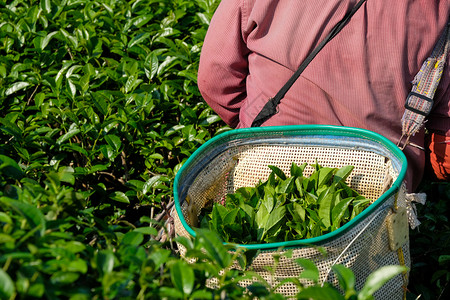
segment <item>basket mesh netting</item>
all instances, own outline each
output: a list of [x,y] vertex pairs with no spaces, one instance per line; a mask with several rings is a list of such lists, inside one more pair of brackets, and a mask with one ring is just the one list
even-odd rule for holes
[[[175,233],[179,236],[191,237],[195,235],[196,219],[202,207],[213,202],[224,201],[226,194],[234,192],[237,188],[256,185],[260,180],[266,180],[271,172],[267,165],[275,165],[289,175],[292,162],[297,164],[308,163],[303,174],[308,175],[314,170],[311,166],[316,163],[324,167],[342,167],[348,165],[354,166],[352,173],[347,179],[347,183],[360,194],[372,200],[372,204],[352,220],[333,232],[314,238],[276,243],[241,245],[242,247],[261,250],[252,263],[250,269],[256,272],[274,286],[285,278],[298,277],[303,269],[295,262],[295,258],[307,258],[315,262],[320,272],[320,280],[330,282],[338,287],[337,279],[330,268],[335,264],[341,264],[351,269],[356,275],[356,289],[361,289],[368,275],[380,267],[387,265],[403,265],[410,266],[409,241],[408,236],[397,249],[392,249],[389,237],[387,219],[399,208],[406,206],[403,182],[406,170],[406,159],[401,151],[391,142],[378,134],[365,130],[346,127],[311,125],[251,128],[233,130],[213,138],[198,149],[181,168],[176,177],[174,186],[175,208],[172,212],[175,222]],[[374,295],[376,299],[402,299],[404,288],[407,284],[407,274],[401,274],[389,281]],[[291,258],[281,257],[273,277],[267,270],[266,266],[274,266],[273,254],[288,250],[293,252]],[[276,290],[286,296],[294,296],[298,292],[295,285],[287,283]],[[244,286],[250,284],[250,282],[240,282]]]

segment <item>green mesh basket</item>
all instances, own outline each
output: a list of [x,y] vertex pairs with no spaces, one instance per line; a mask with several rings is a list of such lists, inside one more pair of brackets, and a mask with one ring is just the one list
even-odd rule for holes
[[[239,245],[248,249],[261,249],[260,253],[252,262],[251,269],[274,285],[286,278],[298,277],[303,269],[293,261],[297,258],[307,258],[315,262],[319,269],[321,281],[330,281],[337,286],[337,280],[330,270],[334,264],[342,264],[352,269],[357,279],[356,288],[360,289],[371,272],[385,265],[403,265],[410,266],[409,235],[397,240],[394,233],[398,231],[408,233],[407,222],[402,222],[393,229],[389,221],[392,216],[406,206],[403,183],[407,166],[406,158],[396,145],[377,133],[356,128],[320,125],[296,125],[288,126],[238,129],[226,132],[213,138],[199,148],[187,161],[176,175],[174,186],[175,209],[171,210],[175,221],[175,233],[179,236],[191,237],[195,235],[193,224],[204,204],[224,200],[227,193],[232,193],[239,187],[254,186],[261,180],[266,180],[271,171],[267,166],[275,165],[288,174],[292,163],[312,165],[317,162],[321,166],[338,168],[348,165],[354,166],[352,173],[347,179],[347,183],[360,194],[372,200],[372,204],[361,213],[337,230],[314,238],[275,243]],[[407,274],[402,274],[391,280],[374,294],[376,299],[402,299],[404,288],[407,284]],[[283,257],[277,266],[274,277],[265,268],[274,265],[273,254],[280,251],[280,247],[292,251],[292,258]],[[286,296],[294,296],[297,292],[295,285],[287,283],[276,290]],[[318,246],[326,250],[327,256],[318,250]],[[243,286],[252,282],[241,282]],[[308,168],[303,172],[308,176]]]

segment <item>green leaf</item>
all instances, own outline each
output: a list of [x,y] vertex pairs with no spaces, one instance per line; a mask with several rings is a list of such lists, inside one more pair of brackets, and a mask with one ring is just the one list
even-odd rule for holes
[[438,259],[439,264],[442,265],[447,263],[450,262],[450,255],[440,255]]
[[223,219],[223,225],[233,225],[235,223],[236,217],[238,214],[240,210],[239,208],[234,208],[236,209],[233,209],[226,214]]
[[303,172],[305,168],[307,165],[307,163],[303,163],[303,164],[299,166],[294,162],[293,162],[291,166],[290,173],[291,173],[291,177],[301,177],[303,176]]
[[153,15],[151,14],[147,14],[140,16],[133,19],[132,21],[132,25],[133,25],[138,28],[139,28],[148,23],[153,17]]
[[78,46],[78,40],[75,36],[71,35],[65,30],[62,28],[60,28],[60,31],[65,38],[72,44],[72,47],[76,49]]
[[166,176],[160,175],[156,175],[147,180],[143,187],[143,191],[142,191],[144,195],[151,191],[153,189],[158,187],[159,188],[166,182],[169,180]]
[[68,78],[70,79],[67,79],[67,83],[68,89],[69,92],[72,97],[72,99],[75,97],[77,89],[75,85],[72,80],[72,79]]
[[11,299],[13,295],[15,292],[15,287],[14,283],[9,275],[2,269],[0,269],[0,298],[3,299]]
[[342,265],[336,265],[332,266],[332,269],[336,274],[339,281],[340,285],[347,295],[350,290],[350,292],[354,291],[356,279],[354,274],[352,270]]
[[193,290],[195,279],[194,272],[190,265],[183,261],[176,261],[170,268],[170,273],[172,282],[177,289],[185,295],[191,294]]
[[114,193],[110,194],[109,198],[115,201],[116,201],[129,204],[130,202],[129,198],[122,192],[112,192]]
[[27,295],[28,295],[31,297],[40,298],[41,300],[43,296],[45,291],[45,285],[42,283],[35,283],[34,285],[33,283],[27,291]]
[[162,286],[159,290],[159,294],[157,295],[161,298],[159,299],[183,299],[183,293],[178,290],[177,289],[164,286]]
[[147,56],[145,64],[147,78],[150,80],[152,80],[157,73],[159,66],[159,61],[156,53],[154,52],[151,53],[151,54]]
[[138,232],[147,235],[155,235],[155,237],[158,233],[157,229],[147,226],[149,227],[140,227],[133,230],[134,232]]
[[305,208],[301,205],[297,203],[292,203],[292,205],[289,205],[288,208],[290,212],[293,217],[293,220],[296,222],[305,222],[305,218],[306,212]]
[[113,149],[114,148],[109,145],[102,145],[101,147],[100,145],[100,150],[104,157],[105,157],[109,160],[112,161],[117,157],[118,153],[118,152]]
[[323,167],[319,169],[321,170],[316,171],[318,172],[318,182],[317,189],[327,184],[333,175],[333,174],[336,170],[336,168],[324,167]]
[[327,287],[313,286],[305,289],[298,294],[297,295],[297,299],[304,299],[325,300],[345,300],[344,296],[343,296],[335,289],[331,287]]
[[24,202],[22,202],[5,197],[0,197],[0,201],[12,207],[23,216],[24,216],[27,221],[32,229],[38,231],[40,236],[44,235],[46,228],[46,222],[42,213],[37,207]]
[[345,182],[345,181],[349,175],[350,175],[354,168],[354,166],[344,166],[336,171],[335,175],[334,173],[333,181],[337,183],[338,182]]
[[14,83],[5,91],[5,95],[8,96],[20,90],[24,89],[30,85],[30,83],[28,82],[19,81]]
[[75,183],[75,179],[74,172],[73,168],[69,167],[61,167],[58,169],[58,173],[60,181],[72,184],[73,186]]
[[221,269],[229,267],[231,262],[232,262],[231,257],[227,250],[224,246],[223,243],[215,233],[208,230],[198,228],[196,231],[197,239],[195,240],[196,246],[200,249],[204,250],[213,263],[214,261]]
[[10,216],[3,212],[0,212],[0,222],[6,223],[8,224],[12,224],[12,220]]
[[301,266],[303,270],[300,274],[299,278],[302,278],[310,280],[316,283],[319,281],[319,276],[320,274],[318,269],[315,263],[311,260],[302,258],[299,258],[294,261],[297,263]]
[[285,180],[281,181],[282,182],[278,184],[277,187],[276,191],[279,193],[285,193],[287,194],[292,193],[295,185],[295,177],[290,177]]
[[43,50],[46,48],[50,41],[53,37],[54,35],[58,34],[58,31],[53,31],[55,32],[52,32],[48,34],[41,40],[40,49]]
[[49,14],[51,11],[51,5],[50,0],[41,0],[40,2],[40,6],[45,13]]
[[266,223],[265,228],[266,233],[276,231],[281,224],[281,223],[284,219],[286,214],[286,207],[284,206],[280,206],[276,208],[270,213]]
[[340,201],[340,202],[333,207],[331,216],[333,228],[336,229],[340,227],[340,224],[343,217],[347,212],[348,214],[348,208],[350,204],[354,199],[353,197],[349,197]]
[[56,144],[60,145],[71,138],[80,133],[80,129],[78,127],[75,123],[72,123],[70,126],[68,131],[57,139],[56,142]]
[[195,139],[197,132],[194,127],[193,125],[186,125],[182,130],[183,137],[184,137],[189,141],[193,141]]
[[318,213],[319,217],[326,228],[329,228],[331,225],[331,214],[332,208],[334,204],[334,197],[335,197],[333,193],[328,193],[324,198],[320,200]]
[[272,186],[266,185],[264,188],[264,195],[261,205],[265,206],[266,209],[268,214],[270,214],[275,206],[276,199],[275,194],[274,188]]
[[127,245],[132,245],[136,246],[140,245],[143,241],[144,240],[144,236],[141,232],[135,231],[130,231],[132,232],[127,232],[123,237],[121,242]]
[[107,135],[104,137],[106,141],[115,151],[115,152],[119,152],[121,147],[122,143],[119,137],[115,135],[109,134],[111,135]]
[[105,100],[105,95],[99,92],[97,92],[92,95],[92,100],[95,106],[99,112],[103,115],[108,115],[109,106]]
[[363,288],[359,291],[357,299],[362,300],[370,299],[376,291],[380,289],[383,285],[396,276],[402,273],[407,271],[408,268],[404,266],[394,265],[387,265],[389,266],[384,266],[371,273],[367,278]]
[[277,167],[273,165],[269,165],[268,167],[282,180],[286,180],[286,178],[287,178],[285,174],[282,170]]
[[141,43],[150,37],[151,35],[151,34],[147,32],[145,33],[141,33],[133,37],[129,43],[128,44],[128,48],[130,48],[136,45]]
[[0,65],[0,77],[2,78],[6,78],[7,74],[7,71],[5,66],[1,64]]
[[55,273],[50,277],[50,282],[53,284],[70,284],[74,282],[78,279],[80,275],[80,273],[59,271]]
[[75,259],[77,260],[70,261],[67,267],[67,270],[71,272],[78,272],[84,274],[86,274],[88,270],[88,266],[86,261],[82,259]]
[[0,174],[3,174],[3,176],[13,178],[17,180],[20,180],[23,176],[23,172],[19,165],[18,165],[16,161],[4,155],[0,155]]
[[114,267],[114,253],[110,250],[101,250],[97,253],[96,260],[97,268],[101,275],[101,276],[105,276],[107,274],[111,273]]
[[255,224],[256,224],[258,229],[261,229],[261,234],[258,235],[258,241],[262,240],[261,239],[261,237],[264,232],[265,225],[267,224],[267,221],[269,217],[269,213],[266,208],[265,206],[261,205],[255,216]]

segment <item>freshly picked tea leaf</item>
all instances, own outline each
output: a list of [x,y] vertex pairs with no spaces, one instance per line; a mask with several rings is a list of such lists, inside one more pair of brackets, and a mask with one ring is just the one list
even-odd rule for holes
[[217,232],[225,242],[244,244],[281,242],[298,239],[316,237],[330,232],[337,229],[360,213],[370,204],[370,200],[363,197],[347,185],[345,181],[352,171],[354,166],[345,166],[341,168],[322,167],[316,163],[314,167],[314,172],[308,177],[303,176],[303,172],[307,164],[298,165],[292,162],[289,178],[280,168],[272,165],[268,166],[272,171],[266,181],[260,181],[255,187],[244,187],[237,189],[235,193],[227,194],[224,205],[217,203],[202,209],[199,217],[202,228],[208,228]]

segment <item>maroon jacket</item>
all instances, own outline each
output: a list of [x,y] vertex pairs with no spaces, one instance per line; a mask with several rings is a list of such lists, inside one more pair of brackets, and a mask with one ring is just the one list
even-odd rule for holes
[[[367,0],[346,26],[315,58],[288,92],[279,105],[279,112],[262,125],[329,124],[363,128],[380,133],[394,142],[398,141],[401,134],[401,118],[403,114],[405,100],[411,89],[411,82],[425,60],[430,54],[447,22],[449,14],[449,0],[413,0],[389,1]],[[204,98],[226,123],[233,127],[249,127],[269,97],[273,97],[297,69],[301,62],[359,0],[222,0],[212,20],[203,45],[198,76],[198,86]],[[435,96],[435,106],[427,123],[428,129],[450,135],[449,101],[450,95],[450,71],[446,68]],[[425,156],[423,151],[413,147],[405,149],[409,164],[407,182],[409,189],[413,190],[421,180],[424,168]],[[424,130],[412,137],[412,142],[424,147]]]

